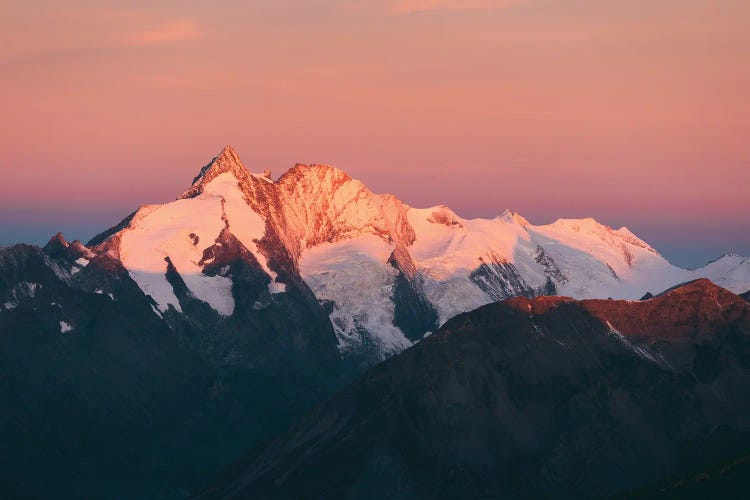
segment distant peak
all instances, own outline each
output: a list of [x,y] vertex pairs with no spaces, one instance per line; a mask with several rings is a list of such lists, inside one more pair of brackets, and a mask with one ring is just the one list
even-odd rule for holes
[[720,262],[729,262],[740,261],[744,259],[744,257],[736,253],[725,253],[719,257],[708,262],[707,265],[708,265]]
[[340,169],[332,165],[326,164],[319,164],[313,163],[311,164],[297,163],[288,171],[308,172],[329,172],[349,177],[347,173]]
[[464,226],[462,220],[455,212],[445,205],[439,205],[432,208],[432,214],[427,218],[428,222],[445,225],[445,226],[452,227],[463,228]]
[[567,219],[561,218],[552,223],[550,227],[561,228],[566,228],[576,233],[587,233],[607,237],[614,237],[623,243],[642,248],[654,254],[659,254],[656,250],[646,243],[624,226],[617,230],[607,225],[603,224],[591,217],[579,219]]
[[53,258],[75,259],[81,257],[90,258],[91,252],[87,249],[77,240],[71,244],[63,237],[62,233],[55,234],[43,248],[44,253]]
[[69,247],[69,242],[66,240],[61,232],[59,232],[50,238],[50,239],[47,244],[47,246],[54,245],[60,245],[65,248]]
[[348,182],[354,180],[346,172],[331,165],[323,164],[309,164],[297,163],[284,173],[279,180],[283,184],[290,182],[295,183],[302,179],[324,184],[331,184],[331,186],[340,186]]
[[603,229],[609,227],[600,223],[592,217],[587,217],[578,219],[563,218],[559,218],[552,224],[559,226],[568,226],[574,229],[580,229],[581,227],[592,228],[601,228]]
[[497,217],[503,220],[510,223],[514,223],[526,228],[530,226],[529,221],[515,211],[507,208]]
[[231,145],[225,146],[217,157],[215,157],[212,163],[220,163],[237,164],[242,165],[239,155]]

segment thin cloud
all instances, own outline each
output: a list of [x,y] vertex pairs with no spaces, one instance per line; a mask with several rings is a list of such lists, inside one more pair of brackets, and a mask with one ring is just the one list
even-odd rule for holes
[[80,59],[129,48],[145,48],[189,41],[205,37],[207,33],[203,25],[190,18],[177,16],[171,17],[150,9],[64,8],[49,8],[43,9],[18,9],[0,21],[8,42],[0,44],[0,67],[21,67],[25,65],[56,64],[72,59]]
[[177,20],[163,22],[149,29],[130,34],[125,38],[124,42],[130,46],[141,47],[150,46],[202,38],[206,32],[194,21],[190,19],[179,19]]
[[502,9],[522,2],[524,0],[388,0],[386,7],[387,14],[396,15],[403,15],[423,12],[452,10],[453,11],[473,11]]

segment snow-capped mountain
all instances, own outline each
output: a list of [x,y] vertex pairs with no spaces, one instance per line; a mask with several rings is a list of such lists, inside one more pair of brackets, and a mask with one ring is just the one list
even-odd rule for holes
[[464,219],[445,206],[416,209],[389,195],[377,194],[335,167],[297,164],[279,178],[249,172],[229,146],[199,172],[186,192],[173,202],[142,207],[86,244],[55,235],[44,248],[22,244],[0,248],[0,404],[6,410],[0,426],[0,442],[19,452],[0,471],[0,496],[9,487],[43,498],[59,496],[59,490],[71,497],[183,498],[239,454],[272,436],[369,366],[414,344],[454,315],[508,297],[559,294],[582,298],[638,298],[702,276],[736,292],[750,291],[750,260],[728,255],[695,272],[675,267],[625,228],[614,230],[589,219],[560,221],[537,227],[510,210],[492,219]]
[[509,296],[565,295],[577,298],[635,299],[702,276],[740,294],[750,288],[750,262],[738,256],[727,256],[693,272],[674,266],[625,227],[615,230],[592,219],[561,219],[549,225],[534,225],[509,209],[492,219],[464,219],[445,206],[416,209],[392,196],[372,193],[362,182],[331,166],[297,164],[274,182],[268,173],[252,174],[243,166],[237,153],[229,146],[199,172],[189,189],[178,200],[162,205],[141,207],[123,223],[91,241],[89,251],[118,259],[145,294],[153,298],[156,314],[184,312],[176,288],[184,287],[187,296],[209,305],[219,316],[233,316],[239,299],[229,262],[241,252],[267,284],[251,306],[260,310],[286,293],[290,279],[301,277],[330,316],[341,354],[381,359],[410,346],[454,315]]

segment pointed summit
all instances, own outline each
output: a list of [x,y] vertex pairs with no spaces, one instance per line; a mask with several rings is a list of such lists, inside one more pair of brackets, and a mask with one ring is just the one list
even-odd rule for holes
[[527,229],[530,225],[529,221],[519,214],[513,210],[506,208],[498,217],[503,220],[507,222],[517,224]]
[[238,170],[246,170],[237,153],[231,145],[226,145],[219,155],[213,158],[211,162],[202,168],[198,175],[193,179],[193,185],[209,176],[213,178],[221,173],[230,172],[234,173]]
[[44,253],[52,257],[59,258],[63,258],[68,257],[68,249],[70,245],[69,243],[59,231],[56,235],[52,236],[48,242],[43,248]]
[[231,173],[239,182],[249,181],[250,174],[243,164],[238,154],[231,145],[226,145],[219,155],[212,159],[212,161],[203,167],[193,181],[190,189],[183,194],[180,198],[188,198],[196,196],[201,193],[205,185],[220,175],[226,173]]
[[66,250],[69,246],[69,242],[66,240],[61,232],[59,232],[51,237],[47,244],[43,248],[44,251],[48,253],[62,251]]
[[69,246],[69,242],[66,240],[61,232],[58,232],[50,238],[47,245],[60,245],[66,248]]

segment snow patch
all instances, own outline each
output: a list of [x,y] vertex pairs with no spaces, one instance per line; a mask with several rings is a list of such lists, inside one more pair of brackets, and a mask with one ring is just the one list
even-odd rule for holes
[[266,224],[263,218],[252,209],[247,203],[235,177],[229,171],[219,175],[204,186],[204,193],[213,194],[224,198],[224,211],[228,220],[229,229],[232,233],[257,259],[261,267],[272,279],[268,289],[272,293],[280,293],[286,290],[285,286],[280,283],[276,283],[277,273],[271,270],[265,256],[260,250],[257,243],[265,236]]
[[732,255],[725,255],[719,259],[712,262],[702,268],[693,271],[691,279],[706,278],[710,279],[714,283],[735,293],[743,293],[750,290],[750,258],[745,258],[738,255],[730,254]]
[[79,258],[75,260],[75,264],[71,269],[70,274],[74,275],[89,264],[89,259],[81,258]]
[[538,289],[545,283],[546,277],[542,268],[533,260],[537,246],[530,238],[525,225],[517,223],[516,219],[505,217],[490,219],[463,219],[451,214],[451,224],[435,224],[435,213],[442,214],[441,220],[446,218],[446,207],[434,207],[427,209],[408,209],[408,219],[415,232],[416,238],[409,251],[423,280],[423,290],[429,301],[435,306],[441,323],[461,312],[472,310],[494,300],[471,279],[471,274],[483,264],[491,265],[496,260],[501,259],[516,266],[528,285]]
[[62,333],[66,333],[71,331],[73,326],[69,323],[63,320],[59,321],[60,332]]
[[[131,222],[131,226],[122,233],[120,248],[121,260],[131,276],[145,294],[152,297],[161,312],[166,311],[170,304],[179,312],[183,311],[166,276],[167,264],[165,258],[169,258],[194,297],[205,302],[222,315],[231,315],[234,309],[234,300],[231,292],[232,280],[221,276],[206,276],[199,265],[204,249],[212,244],[224,227],[221,196],[205,193],[196,198],[182,199],[155,208],[149,207],[142,215],[140,210]],[[204,245],[194,245],[190,233],[197,234]]]
[[609,329],[609,333],[622,343],[622,344],[641,358],[654,363],[664,369],[672,369],[672,367],[666,360],[660,352],[653,352],[647,347],[632,342],[615,328],[608,320],[606,323]]
[[31,298],[35,297],[37,290],[42,287],[38,283],[22,281],[9,290],[9,298],[3,303],[3,307],[7,310],[13,310],[25,299]]
[[326,243],[305,251],[300,261],[300,270],[303,278],[319,300],[334,302],[333,311],[330,315],[339,344],[339,349],[343,354],[371,349],[381,358],[400,352],[412,344],[394,324],[395,305],[391,299],[396,271],[386,262],[394,248],[377,235],[365,235],[337,243]]
[[151,307],[153,311],[159,318],[163,319],[163,316],[161,311],[156,307],[152,304],[151,303]]

